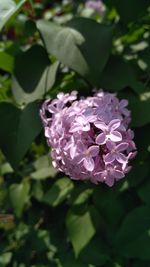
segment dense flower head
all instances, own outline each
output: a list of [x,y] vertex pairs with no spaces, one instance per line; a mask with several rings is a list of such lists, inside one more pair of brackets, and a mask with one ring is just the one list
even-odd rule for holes
[[103,182],[109,186],[113,185],[115,181],[121,180],[130,169],[129,163],[136,153],[136,147],[133,140],[134,134],[132,130],[128,128],[131,118],[130,111],[127,109],[128,101],[124,99],[120,101],[115,94],[106,93],[101,90],[95,93],[93,97],[89,97],[77,99],[78,96],[76,90],[69,94],[59,93],[56,100],[46,100],[43,104],[40,113],[43,123],[48,144],[51,148],[51,154],[53,161],[53,166],[68,175],[73,179],[80,180],[89,180],[96,184]]

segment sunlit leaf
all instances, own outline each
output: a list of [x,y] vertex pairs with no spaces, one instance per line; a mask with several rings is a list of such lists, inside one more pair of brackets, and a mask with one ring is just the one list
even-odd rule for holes
[[73,188],[73,183],[69,178],[65,178],[65,177],[56,181],[52,186],[46,193],[43,198],[43,201],[48,204],[55,207],[56,206],[63,202],[67,197],[69,195]]
[[1,0],[0,3],[0,31],[6,23],[11,17],[12,16],[15,14],[26,1],[27,0],[22,0],[17,4],[12,0]]
[[13,66],[14,60],[12,56],[4,52],[0,52],[0,69],[1,69],[8,72],[12,72],[13,68]]
[[81,210],[83,209],[75,211],[76,210],[71,210],[69,211],[66,219],[66,223],[68,234],[72,243],[76,258],[77,257],[78,257],[80,253],[90,241],[95,234],[96,232],[96,227],[93,216],[92,210],[88,209],[89,210]]
[[20,184],[13,184],[10,186],[9,193],[12,206],[17,217],[20,217],[23,211],[25,204],[27,204],[29,200],[29,193],[30,187],[29,183],[25,181],[26,182],[24,182]]
[[[51,22],[41,20],[37,22],[37,26],[41,34],[45,44],[48,52],[52,54],[60,61],[64,64],[77,72],[84,77],[90,82],[94,85],[99,84],[99,77],[100,73],[103,69],[108,59],[110,53],[111,45],[112,31],[112,27],[104,25],[97,23],[93,20],[83,18],[79,18],[71,21],[64,27],[59,26]],[[98,64],[95,63],[98,62]]]
[[42,46],[38,45],[35,45],[25,52],[23,52],[16,58],[14,71],[14,75],[12,81],[12,88],[13,94],[17,103],[22,104],[26,104],[34,101],[41,98],[54,84],[59,63],[57,62],[50,64],[50,61],[47,54],[45,50]]

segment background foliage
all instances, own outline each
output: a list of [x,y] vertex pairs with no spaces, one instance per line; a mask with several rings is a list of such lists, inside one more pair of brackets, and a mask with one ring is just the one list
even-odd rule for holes
[[[1,31],[0,42],[0,159],[0,266],[21,267],[137,267],[150,267],[150,182],[149,178],[150,170],[149,160],[150,144],[149,136],[150,122],[150,51],[149,47],[150,33],[150,0],[104,0],[105,11],[100,14],[84,7],[85,1],[63,1],[34,0],[26,1],[0,0],[0,27]],[[52,167],[39,116],[39,109],[44,98],[49,97],[53,98],[60,91],[66,92],[74,90],[78,90],[81,95],[88,95],[92,94],[92,88],[102,88],[107,91],[117,93],[119,97],[124,97],[128,99],[133,118],[132,123],[135,133],[135,138],[138,149],[138,155],[134,161],[132,170],[123,181],[110,188],[102,184],[98,186],[88,183],[73,181],[58,172]]]

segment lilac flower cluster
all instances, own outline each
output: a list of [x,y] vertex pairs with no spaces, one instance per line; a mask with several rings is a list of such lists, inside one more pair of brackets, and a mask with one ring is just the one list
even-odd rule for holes
[[122,179],[131,168],[128,164],[130,159],[134,158],[136,151],[136,147],[133,141],[134,134],[132,130],[128,128],[128,126],[131,120],[130,112],[127,108],[128,102],[127,100],[120,100],[113,94],[100,91],[96,92],[93,97],[81,98],[77,101],[77,92],[75,91],[69,94],[59,93],[56,100],[46,100],[43,104],[40,113],[43,123],[48,144],[52,149],[51,154],[53,161],[53,166],[70,176],[72,179],[81,180],[90,180],[94,183],[104,182],[109,186],[113,185],[115,181]]

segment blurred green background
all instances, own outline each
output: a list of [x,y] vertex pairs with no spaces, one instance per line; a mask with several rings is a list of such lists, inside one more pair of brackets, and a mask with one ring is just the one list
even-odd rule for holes
[[[149,47],[150,33],[150,0],[115,0],[91,1],[100,4],[100,9],[89,8],[87,1],[70,1],[32,0],[26,1],[0,0],[0,148],[0,267],[105,267],[150,267],[150,161],[150,51]],[[47,146],[39,115],[39,110],[44,99],[49,97],[54,98],[59,91],[67,92],[78,90],[81,95],[92,95],[92,88],[102,88],[107,91],[117,93],[118,97],[129,99],[129,107],[132,112],[132,121],[131,126],[134,130],[138,153],[136,159],[131,163],[133,167],[127,177],[110,188],[103,184],[95,185],[87,182],[73,181],[53,168],[51,163],[50,152]]]

